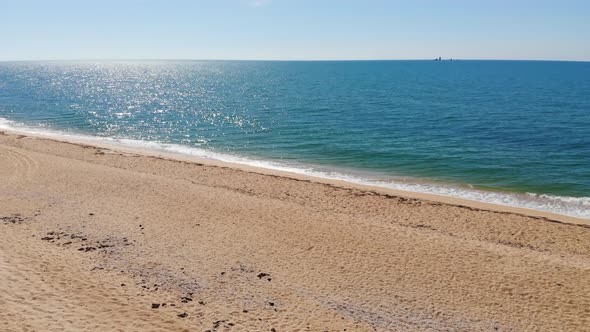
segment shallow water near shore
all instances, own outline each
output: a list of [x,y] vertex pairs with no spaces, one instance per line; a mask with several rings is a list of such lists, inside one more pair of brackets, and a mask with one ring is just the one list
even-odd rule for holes
[[456,61],[450,62],[410,61],[331,62],[137,61],[133,62],[30,62],[0,63],[0,127],[165,151],[398,189],[444,195],[553,212],[590,219],[590,99],[590,63],[505,61]]

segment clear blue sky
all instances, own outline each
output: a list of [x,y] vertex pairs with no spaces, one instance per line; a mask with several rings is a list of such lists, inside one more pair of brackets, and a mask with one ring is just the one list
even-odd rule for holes
[[71,59],[422,59],[430,59],[438,56],[468,59],[545,59],[590,60],[590,0],[309,0],[0,0],[0,60]]

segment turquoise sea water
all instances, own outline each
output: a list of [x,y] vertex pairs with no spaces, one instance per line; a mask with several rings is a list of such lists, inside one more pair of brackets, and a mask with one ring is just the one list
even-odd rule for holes
[[226,160],[414,191],[427,192],[562,213],[590,219],[590,63],[575,62],[505,61],[391,61],[321,62],[181,61],[131,61],[121,62],[0,62],[0,127],[107,140],[115,144],[125,144]]

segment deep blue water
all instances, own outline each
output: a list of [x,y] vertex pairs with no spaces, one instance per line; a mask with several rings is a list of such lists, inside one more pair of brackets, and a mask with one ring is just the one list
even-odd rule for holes
[[159,142],[149,146],[231,160],[240,160],[261,165],[379,184],[397,188],[438,193],[547,210],[590,218],[590,63],[524,61],[395,61],[325,62],[152,61],[148,62],[0,62],[0,117],[6,126],[82,135]]

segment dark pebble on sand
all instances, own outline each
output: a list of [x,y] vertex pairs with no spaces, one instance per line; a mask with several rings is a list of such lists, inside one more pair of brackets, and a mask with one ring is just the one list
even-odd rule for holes
[[78,249],[78,251],[82,251],[87,252],[96,250],[96,248],[94,247],[82,247]]
[[270,306],[274,306],[276,304],[273,302],[268,302]]
[[153,308],[151,309],[156,309],[160,307],[160,304],[158,303],[152,303],[151,307]]
[[270,277],[270,274],[266,273],[260,273],[256,276],[260,279],[261,279],[265,277]]
[[177,316],[181,318],[185,318],[189,316],[188,315],[185,311],[185,313],[178,314]]

